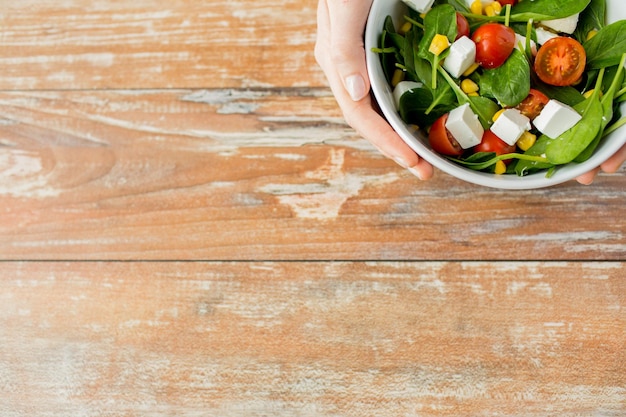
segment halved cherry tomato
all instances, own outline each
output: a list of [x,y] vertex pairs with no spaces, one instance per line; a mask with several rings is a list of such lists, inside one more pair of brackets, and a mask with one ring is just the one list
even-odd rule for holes
[[582,45],[574,39],[569,37],[561,36],[550,39],[544,43],[539,49],[535,58],[534,69],[539,78],[545,83],[556,86],[568,86],[576,83],[581,78],[585,68],[586,62],[586,54]]
[[438,118],[432,125],[429,132],[429,142],[433,150],[441,154],[452,156],[458,156],[462,154],[463,150],[456,140],[446,128],[445,125],[449,114],[445,114]]
[[454,39],[459,39],[460,37],[465,36],[469,37],[470,33],[470,31],[469,24],[467,20],[461,13],[457,12],[456,12],[457,34],[456,38]]
[[529,94],[521,103],[516,106],[521,113],[527,117],[532,120],[538,116],[550,99],[544,94],[538,90],[531,88]]
[[516,39],[515,32],[511,28],[499,23],[488,23],[479,27],[472,35],[472,39],[476,44],[476,60],[483,68],[492,69],[501,66],[511,54],[514,48]]
[[[472,150],[476,153],[481,152],[492,152],[497,154],[495,155],[501,155],[515,152],[517,146],[513,145],[509,145],[503,141],[496,135],[490,130],[486,130],[484,133],[480,144],[475,146]],[[504,163],[508,163],[512,160],[505,160]]]
[[498,1],[502,6],[509,5],[513,6],[514,5],[519,1],[517,0],[498,0]]

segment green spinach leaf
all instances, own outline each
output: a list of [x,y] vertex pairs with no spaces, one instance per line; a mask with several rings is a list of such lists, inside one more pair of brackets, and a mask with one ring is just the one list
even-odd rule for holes
[[622,54],[626,53],[626,20],[620,20],[601,29],[594,37],[583,43],[587,56],[587,68],[603,68],[619,64]]
[[512,53],[502,66],[494,69],[486,70],[479,79],[480,91],[485,95],[495,98],[498,102],[504,106],[514,107],[529,95],[530,87],[530,67],[525,55],[515,48]]
[[431,9],[426,15],[424,19],[424,35],[418,47],[418,55],[422,58],[427,60],[433,64],[435,63],[435,56],[428,50],[436,34],[440,34],[446,36],[450,42],[454,41],[457,33],[456,16],[456,11],[453,6],[446,4],[442,4]]
[[457,83],[443,68],[439,67],[439,73],[445,80],[456,97],[458,103],[457,106],[468,102],[472,110],[478,117],[481,124],[485,130],[491,127],[493,115],[501,108],[494,101],[486,97],[480,96],[468,96]]
[[541,82],[537,80],[533,86],[550,98],[555,99],[559,101],[572,107],[581,102],[585,99],[584,97],[578,90],[571,86],[559,87],[552,86]]
[[456,102],[452,102],[443,100],[435,104],[435,99],[431,90],[426,87],[411,89],[403,94],[400,100],[399,111],[401,117],[406,124],[415,124],[424,127],[429,126],[441,116],[457,106]]
[[582,113],[582,119],[573,127],[547,144],[545,153],[548,160],[556,165],[565,164],[571,162],[585,150],[598,134],[602,127],[603,108],[597,94],[593,94],[590,98],[580,103],[574,108]]
[[[624,83],[624,66],[626,59],[626,54],[624,54],[619,64],[615,70],[616,72],[608,77],[611,81],[610,85],[601,98],[600,101],[603,111],[601,127],[593,141],[575,158],[575,162],[583,162],[589,159],[599,144],[602,140],[604,134],[604,130],[614,117],[614,105],[613,101],[617,92],[617,89]],[[602,76],[597,84],[598,84],[597,89],[602,83]]]
[[591,0],[525,0],[518,3],[512,7],[510,19],[513,21],[527,21],[530,19],[537,21],[554,19],[567,17],[574,14],[582,12],[589,4]]
[[[526,153],[522,154],[518,153],[510,153],[498,155],[492,152],[480,152],[471,155],[464,159],[449,157],[449,159],[471,169],[479,171],[483,171],[487,170],[493,172],[493,167],[498,161],[502,161],[514,159],[526,161],[537,164],[546,164],[547,162],[546,158],[539,155],[537,156]],[[507,169],[507,172],[515,172],[514,168]]]
[[[553,168],[554,164],[545,161],[523,160],[521,159],[515,163],[515,171],[518,176],[524,176],[537,171]],[[540,156],[545,155],[546,148],[552,139],[542,134],[537,140],[533,146],[524,153],[526,155],[539,157]]]
[[500,110],[500,106],[499,106],[492,100],[486,97],[478,96],[469,96],[468,98],[472,109],[478,117],[481,124],[485,130],[489,129],[492,123],[493,116]]
[[[411,52],[413,57],[413,68],[417,79],[423,83],[425,88],[429,90],[431,94],[431,99],[423,104],[426,106],[425,114],[429,114],[435,107],[446,108],[452,108],[457,105],[456,97],[451,87],[445,81],[442,75],[435,72],[432,64],[428,59],[422,57],[419,51],[424,38],[420,39],[414,36],[413,43],[413,51]],[[436,81],[434,89],[432,81],[433,73],[436,77]]]
[[394,41],[393,35],[397,35],[395,32],[395,28],[391,16],[387,16],[385,20],[382,32],[380,36],[379,44],[380,48],[380,59],[383,72],[388,83],[391,82],[396,63],[402,59],[397,48],[397,44]]
[[420,32],[414,27],[406,33],[405,37],[405,41],[402,49],[402,53],[404,61],[404,68],[410,80],[421,81],[416,72],[415,63],[415,47],[419,42]]
[[456,10],[467,13],[471,11],[467,3],[463,0],[448,0],[448,4],[452,5]]
[[583,43],[587,38],[590,31],[602,29],[605,25],[606,17],[606,0],[591,0],[590,4],[587,7],[580,15],[577,27],[574,36],[580,43]]

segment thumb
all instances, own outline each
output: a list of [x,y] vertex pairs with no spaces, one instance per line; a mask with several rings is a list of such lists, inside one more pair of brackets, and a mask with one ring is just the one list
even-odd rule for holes
[[370,87],[367,72],[363,36],[365,26],[371,5],[371,1],[355,0],[328,0],[328,8],[330,19],[330,49],[331,59],[346,91],[353,101],[359,101],[367,95]]

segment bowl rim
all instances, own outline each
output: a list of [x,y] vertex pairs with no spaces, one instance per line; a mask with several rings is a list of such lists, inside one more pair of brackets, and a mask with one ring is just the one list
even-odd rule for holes
[[[572,163],[557,168],[551,177],[547,177],[545,172],[541,171],[521,177],[516,175],[499,175],[471,170],[463,167],[438,154],[426,145],[428,141],[422,130],[415,131],[404,123],[395,108],[392,91],[385,78],[379,56],[372,48],[378,47],[378,42],[385,17],[390,14],[397,22],[398,16],[407,6],[400,0],[391,1],[387,0],[373,0],[365,30],[364,38],[366,57],[366,63],[372,92],[377,103],[387,121],[402,139],[406,143],[422,158],[440,170],[461,180],[478,185],[494,188],[515,190],[534,189],[557,185],[572,180],[581,175],[594,169],[599,166],[626,144],[626,125],[621,127],[607,136],[588,160],[580,164]],[[615,18],[615,13],[607,13],[609,23],[621,19]],[[620,105],[622,113],[626,115],[626,101]],[[607,0],[607,9],[610,5],[611,0]]]

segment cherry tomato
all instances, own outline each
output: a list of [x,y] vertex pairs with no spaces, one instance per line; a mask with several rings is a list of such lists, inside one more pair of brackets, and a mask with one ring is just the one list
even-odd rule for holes
[[549,99],[546,95],[539,91],[535,89],[531,88],[529,94],[521,103],[516,106],[521,113],[527,117],[532,120],[537,117],[546,104],[548,103]]
[[[517,146],[513,145],[509,145],[503,141],[496,135],[490,130],[486,130],[484,133],[480,144],[475,146],[472,150],[476,153],[481,152],[492,152],[501,155],[515,152]],[[504,163],[508,163],[512,160],[505,160]]]
[[582,45],[574,39],[569,37],[560,36],[551,39],[544,43],[539,49],[535,58],[534,69],[539,78],[545,83],[556,86],[568,86],[576,83],[581,78],[585,68],[586,62],[586,54]]
[[502,6],[509,5],[513,6],[514,5],[519,1],[517,0],[498,0],[499,2]]
[[470,31],[469,24],[467,20],[463,15],[458,12],[456,12],[457,34],[456,39],[458,39],[463,36],[465,36],[469,37],[470,35]]
[[492,69],[501,66],[511,54],[514,48],[516,39],[514,30],[502,24],[496,23],[488,23],[479,27],[472,36],[472,40],[476,43],[476,60],[483,68]]
[[448,114],[445,114],[438,118],[432,125],[429,132],[429,142],[433,150],[441,154],[453,156],[458,156],[462,154],[463,150],[456,140],[445,127],[448,116]]

